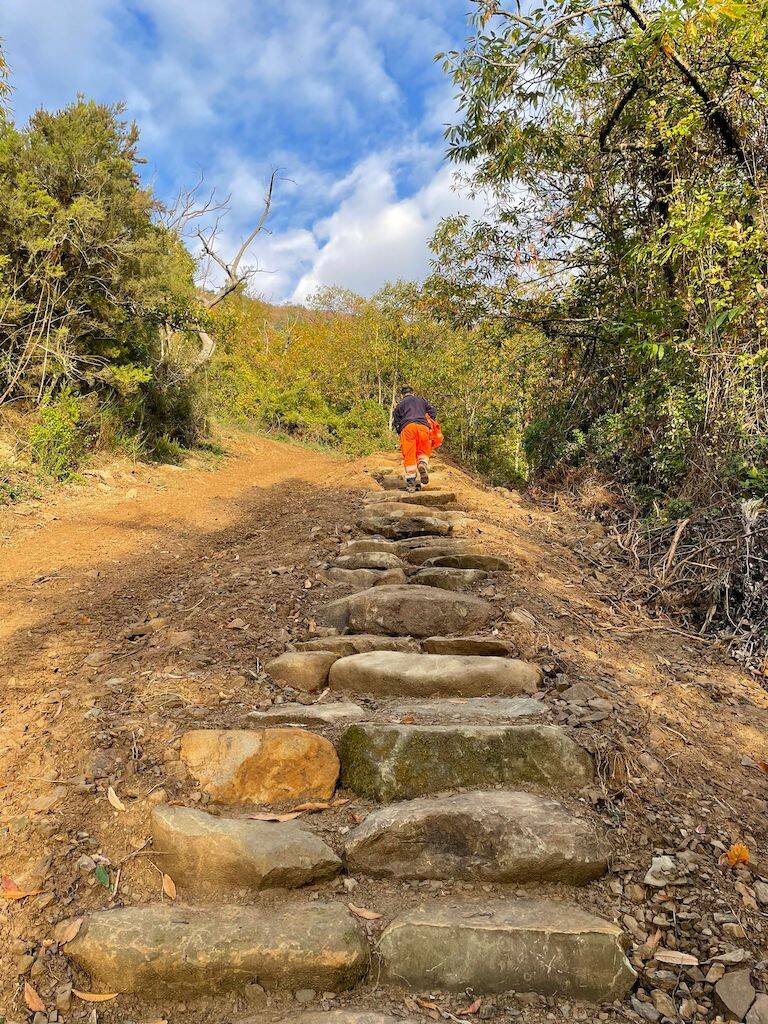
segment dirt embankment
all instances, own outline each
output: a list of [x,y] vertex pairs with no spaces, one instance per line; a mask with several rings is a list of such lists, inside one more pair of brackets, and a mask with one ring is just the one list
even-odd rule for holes
[[[1,1005],[11,1020],[24,1018],[23,987],[27,980],[52,1008],[67,982],[67,965],[50,948],[55,922],[93,909],[162,899],[162,874],[148,843],[148,814],[157,799],[200,801],[178,758],[179,736],[191,726],[243,726],[248,712],[275,699],[275,687],[260,675],[263,662],[313,630],[315,606],[337,594],[324,569],[357,509],[377,458],[354,463],[261,439],[230,437],[230,456],[217,466],[198,464],[184,469],[115,467],[83,488],[63,492],[49,503],[0,512],[0,677],[4,689],[0,725],[0,870],[32,895],[0,906]],[[598,755],[603,783],[588,794],[592,814],[607,826],[616,856],[615,875],[592,887],[584,899],[655,944],[696,950],[702,961],[734,946],[751,950],[754,965],[764,959],[763,909],[754,898],[754,873],[764,871],[768,787],[761,763],[768,762],[768,700],[763,690],[725,659],[719,648],[624,605],[627,568],[600,529],[567,513],[549,511],[514,493],[491,491],[452,469],[450,481],[482,527],[481,542],[515,562],[519,571],[495,578],[486,595],[498,605],[501,634],[513,640],[520,654],[545,666],[551,714]],[[266,1021],[279,1018],[287,1004],[257,992],[251,1005],[247,994],[159,1006],[154,1014],[125,999],[98,1007],[99,1021],[231,1021],[252,1014]],[[687,852],[693,865],[683,888],[639,889],[654,854]],[[418,897],[418,887],[359,883],[354,902],[388,915]],[[366,810],[359,800],[313,818],[311,824],[335,847]],[[529,1002],[508,1009],[490,1000],[486,1009],[499,1019],[545,1020],[548,1007]],[[748,845],[752,866],[724,871],[716,861],[734,841]],[[559,694],[574,683],[586,683],[599,692],[598,706],[565,704]],[[75,999],[61,1019],[87,1019],[92,1007]],[[382,1004],[374,989],[356,995],[357,1003]],[[340,881],[331,898],[349,899]],[[108,802],[110,786],[126,811]],[[694,994],[709,1000],[711,988]]]

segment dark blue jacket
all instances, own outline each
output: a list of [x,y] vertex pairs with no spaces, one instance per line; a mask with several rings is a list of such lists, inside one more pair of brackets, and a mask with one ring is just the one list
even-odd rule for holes
[[436,408],[422,397],[414,395],[406,395],[397,405],[393,414],[393,425],[398,435],[408,423],[418,423],[429,426],[426,416],[429,415],[432,419],[436,419]]

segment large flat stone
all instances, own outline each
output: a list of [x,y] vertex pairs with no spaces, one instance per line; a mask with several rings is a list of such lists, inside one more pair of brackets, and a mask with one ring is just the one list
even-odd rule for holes
[[367,944],[354,920],[343,905],[306,903],[275,909],[228,905],[215,905],[198,908],[162,905],[106,910],[88,916],[76,938],[64,947],[65,954],[91,975],[95,990],[138,994],[149,999],[168,992],[199,993],[242,986],[256,979],[266,989],[286,988],[342,991],[353,987],[367,970],[369,955]]
[[390,725],[356,724],[345,731],[338,745],[342,785],[361,795],[383,802],[426,796],[460,788],[476,789],[497,786],[513,788],[528,784],[537,784],[559,792],[577,790],[593,780],[594,770],[590,756],[559,727],[545,724],[525,724],[480,726],[470,725]]
[[404,571],[400,569],[388,569],[384,570],[370,569],[349,569],[333,567],[328,572],[329,578],[335,582],[360,590],[369,588],[373,586],[402,584],[406,582],[406,577]]
[[427,653],[446,655],[464,655],[505,657],[513,654],[513,648],[509,641],[494,637],[476,636],[454,637],[444,637],[435,636],[423,639],[422,650]]
[[419,537],[414,539],[422,541],[431,540],[439,543],[426,546],[416,545],[406,549],[401,549],[401,555],[404,561],[412,565],[423,565],[437,556],[455,554],[468,550],[468,541],[457,539]]
[[327,650],[343,656],[377,650],[400,651],[419,651],[418,642],[409,637],[404,637],[360,634],[351,634],[328,637],[324,637],[297,643],[296,647],[305,650]]
[[428,566],[438,568],[469,569],[477,569],[489,571],[510,571],[515,567],[505,559],[492,555],[477,553],[465,552],[463,553],[447,554],[438,556],[434,556],[425,563]]
[[177,883],[199,894],[238,889],[294,888],[333,877],[340,872],[341,862],[332,849],[317,836],[292,822],[278,823],[217,817],[197,809],[161,804],[153,809],[151,825],[153,849],[163,870]]
[[358,522],[358,526],[364,533],[377,534],[390,539],[406,538],[423,535],[447,536],[452,533],[455,524],[448,521],[425,515],[401,516],[368,515],[361,518]]
[[488,575],[485,571],[474,569],[458,569],[431,567],[421,569],[412,576],[410,580],[411,584],[433,586],[450,591],[459,592],[467,590],[486,579]]
[[374,492],[364,495],[364,501],[369,505],[377,505],[383,503],[411,504],[429,507],[443,507],[456,501],[456,493],[449,491],[435,491],[423,490],[413,493],[404,490],[393,493]]
[[344,857],[350,870],[377,877],[427,879],[458,879],[502,883],[548,881],[583,884],[602,875],[607,869],[609,849],[590,824],[569,813],[559,802],[522,792],[476,791],[443,797],[406,801],[373,811],[349,837]]
[[377,587],[343,598],[324,606],[318,614],[326,623],[351,632],[424,637],[437,632],[454,633],[470,633],[485,626],[496,614],[491,604],[471,595],[455,594],[435,588],[413,585]]
[[543,677],[541,670],[533,664],[509,658],[458,656],[388,652],[369,652],[339,659],[332,667],[329,677],[331,689],[338,691],[400,696],[425,696],[445,695],[458,696],[511,695],[536,692]]
[[465,549],[470,543],[467,539],[448,539],[437,537],[427,537],[422,537],[404,538],[394,543],[397,551],[403,557],[405,552],[418,548],[437,547],[442,548],[447,546],[454,552]]
[[225,803],[255,802],[269,804],[303,800],[326,800],[332,796],[338,778],[339,764],[335,749],[328,739],[313,733],[293,727],[256,730],[193,730],[182,737],[181,758],[202,789],[218,801]]
[[358,705],[350,702],[336,702],[330,703],[305,705],[298,703],[286,703],[277,705],[262,711],[251,711],[247,717],[257,725],[268,726],[279,724],[288,724],[312,726],[327,726],[342,725],[363,720],[369,716],[365,709]]
[[398,546],[396,542],[377,538],[362,538],[351,540],[343,543],[339,549],[339,554],[343,556],[369,552],[378,552],[396,554],[398,553]]
[[368,552],[357,552],[339,556],[335,563],[337,567],[347,569],[404,569],[405,562],[394,553],[379,551],[370,551]]
[[338,656],[326,650],[319,651],[287,652],[265,664],[265,671],[274,679],[295,689],[310,692],[323,688],[327,682],[330,668]]
[[460,522],[467,518],[465,511],[449,510],[442,508],[431,508],[427,511],[423,511],[411,503],[406,503],[391,501],[385,501],[367,509],[365,515],[372,514],[378,516],[385,516],[393,518],[408,518],[418,515],[427,515],[432,518],[451,523]]
[[431,903],[404,914],[392,922],[382,935],[378,948],[383,960],[383,980],[421,990],[471,991],[480,995],[512,990],[604,1002],[623,998],[637,977],[625,956],[623,936],[618,926],[567,904],[541,900],[506,900],[470,903]]
[[547,707],[541,701],[526,697],[477,697],[473,698],[438,698],[431,700],[398,701],[395,712],[399,721],[406,717],[441,724],[459,723],[463,725],[476,724],[494,724],[509,723],[521,718],[540,718],[546,715]]

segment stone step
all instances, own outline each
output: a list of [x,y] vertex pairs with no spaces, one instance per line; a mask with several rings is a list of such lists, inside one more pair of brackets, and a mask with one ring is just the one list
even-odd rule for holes
[[397,569],[402,569],[406,566],[404,562],[397,554],[381,551],[368,551],[340,555],[336,560],[335,565],[340,568],[351,570],[360,569],[374,569],[378,570]]
[[375,552],[390,553],[396,555],[398,554],[398,546],[397,542],[383,539],[370,537],[350,540],[342,543],[339,549],[339,555],[349,555],[368,552]]
[[391,501],[386,501],[366,509],[363,515],[387,516],[395,518],[406,518],[421,515],[427,515],[432,518],[452,523],[463,521],[466,517],[466,512],[441,508],[430,508],[424,511],[414,504]]
[[394,543],[396,551],[404,558],[407,551],[431,547],[448,547],[452,553],[457,553],[468,549],[475,550],[471,543],[468,539],[458,538],[444,539],[446,538],[424,536],[422,537],[404,538]]
[[275,705],[269,709],[252,711],[246,717],[256,725],[266,727],[278,724],[287,724],[318,727],[327,726],[345,725],[364,720],[370,717],[370,712],[361,706],[351,702],[341,701],[329,703],[304,705],[299,703],[287,703]]
[[358,569],[351,569],[332,567],[328,572],[328,578],[334,582],[360,590],[366,589],[375,586],[402,584],[407,581],[405,572],[400,569],[387,569],[383,570],[362,568]]
[[531,784],[562,792],[577,790],[593,780],[594,770],[590,756],[559,727],[545,724],[481,725],[400,725],[356,724],[346,730],[338,744],[342,785],[361,795],[383,803],[432,795],[462,788],[478,789],[493,786],[513,788]]
[[326,687],[331,665],[341,656],[327,650],[317,651],[287,652],[266,663],[265,670],[273,679],[290,687],[306,692],[310,692]]
[[543,718],[547,712],[547,706],[540,701],[527,697],[489,697],[457,698],[453,697],[428,700],[404,700],[385,710],[390,712],[390,723],[402,724],[404,718],[417,721],[425,719],[425,724],[458,724],[462,725],[507,724],[521,718]]
[[93,913],[84,922],[77,936],[63,948],[66,955],[91,975],[95,990],[138,994],[147,1000],[171,992],[192,994],[241,987],[255,980],[266,989],[343,991],[354,986],[367,971],[370,951],[359,927],[343,904],[306,903],[278,909],[230,905],[213,905],[200,908],[160,905],[114,909]]
[[414,493],[403,490],[394,492],[375,492],[367,493],[362,497],[366,504],[374,505],[384,502],[397,502],[407,504],[412,504],[430,507],[442,507],[456,502],[456,493],[445,490],[440,491],[422,490]]
[[320,607],[318,617],[326,624],[353,633],[369,633],[402,636],[425,637],[437,632],[452,633],[471,633],[487,625],[496,614],[493,605],[472,595],[451,593],[437,588],[414,585],[390,586],[378,586],[340,599]]
[[386,696],[428,696],[442,695],[459,696],[512,695],[535,692],[543,679],[543,674],[538,666],[515,659],[490,657],[458,656],[388,652],[369,652],[339,659],[332,667],[329,676],[329,686],[335,691],[365,693]]
[[332,849],[317,836],[292,822],[278,823],[218,817],[201,810],[181,806],[161,805],[153,809],[151,823],[153,849],[163,870],[178,884],[197,894],[219,894],[224,890],[283,888],[295,888],[334,877],[341,869],[341,862]]
[[[402,490],[405,486],[405,475],[403,469],[392,467],[376,471],[372,474],[377,483],[386,490]],[[449,479],[446,473],[439,471],[430,471],[430,483],[423,489],[434,490],[449,486]]]
[[489,571],[512,571],[514,567],[508,560],[496,556],[479,553],[464,552],[459,553],[435,556],[427,560],[424,564],[430,567],[460,569],[477,569]]
[[482,902],[434,902],[405,913],[393,921],[383,933],[377,949],[383,960],[382,980],[423,991],[470,991],[474,994],[491,994],[511,990],[606,1003],[624,997],[637,977],[624,953],[624,935],[618,926],[568,904],[544,900],[507,900]]
[[411,565],[421,565],[441,555],[452,555],[472,552],[468,542],[460,539],[443,537],[431,538],[427,536],[415,538],[421,541],[432,541],[437,543],[432,543],[427,546],[415,545],[401,550],[401,556],[403,560]]
[[362,517],[357,524],[362,531],[369,534],[377,534],[389,539],[397,539],[424,535],[433,536],[450,536],[456,524],[433,516],[424,515],[404,516],[371,515]]
[[571,814],[557,801],[522,792],[490,791],[470,792],[437,798],[408,800],[373,811],[347,839],[344,859],[351,872],[396,879],[453,879],[499,883],[551,881],[582,885],[606,873],[610,851],[606,842],[589,823]]
[[268,709],[250,711],[246,717],[257,726],[265,727],[284,724],[318,728],[344,726],[381,717],[383,721],[393,724],[403,723],[403,719],[417,723],[421,720],[428,724],[506,724],[521,718],[531,719],[546,716],[547,706],[539,700],[526,697],[501,698],[483,697],[479,698],[436,698],[429,700],[401,700],[373,710],[350,701],[343,701],[311,704],[289,703],[278,704]]
[[190,773],[214,800],[227,804],[247,802],[274,804],[312,800],[327,800],[333,795],[338,777],[339,763],[333,744],[322,736],[296,727],[256,730],[193,730],[182,737],[181,758]]
[[296,647],[303,650],[329,651],[343,656],[376,650],[399,651],[419,651],[419,642],[407,636],[400,637],[377,635],[353,634],[326,637],[322,637],[297,643]]
[[486,579],[488,575],[485,571],[474,569],[457,569],[437,567],[421,569],[410,578],[411,584],[418,584],[432,586],[451,591],[458,592],[467,590]]
[[446,655],[464,655],[505,657],[513,655],[513,647],[510,642],[499,638],[478,636],[454,637],[446,637],[434,636],[422,640],[422,650],[427,653]]

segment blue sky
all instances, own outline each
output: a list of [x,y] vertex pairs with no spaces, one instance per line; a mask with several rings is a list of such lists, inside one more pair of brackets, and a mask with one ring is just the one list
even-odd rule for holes
[[256,279],[256,288],[272,301],[305,300],[319,284],[339,284],[367,294],[391,279],[421,277],[428,267],[427,241],[440,218],[472,204],[454,188],[453,171],[444,161],[443,125],[454,118],[452,87],[433,58],[434,52],[460,46],[468,33],[469,0],[2,0],[0,31],[15,90],[11,106],[19,122],[39,106],[59,107],[80,92],[107,102],[123,100],[141,130],[147,176],[163,199],[194,183],[202,170],[207,184],[232,197],[231,211],[218,236],[222,250],[232,252],[258,211],[268,170],[277,165],[286,180],[279,182],[269,236],[261,238],[250,261],[267,271]]

